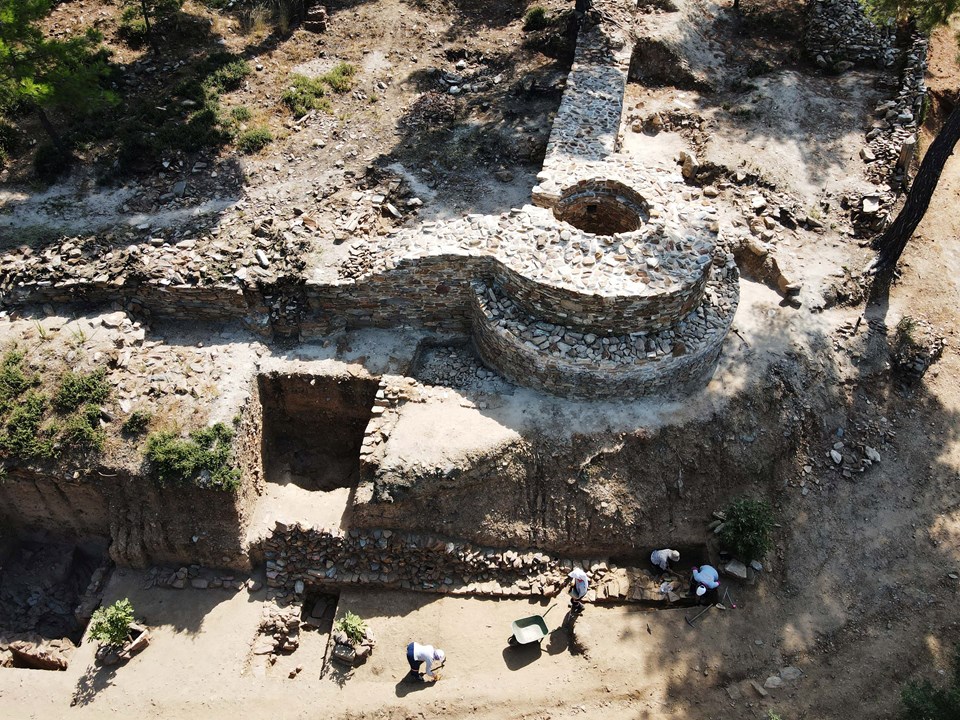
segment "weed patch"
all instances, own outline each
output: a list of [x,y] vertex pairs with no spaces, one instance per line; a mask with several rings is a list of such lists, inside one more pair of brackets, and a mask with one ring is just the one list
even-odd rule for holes
[[297,118],[304,116],[311,110],[320,110],[324,112],[332,112],[332,105],[326,97],[329,90],[341,94],[350,90],[353,86],[356,67],[347,63],[340,63],[330,71],[317,77],[309,77],[297,74],[291,76],[289,86],[282,96],[282,100]]
[[273,140],[273,136],[269,129],[265,127],[254,127],[243,132],[236,138],[236,145],[239,151],[244,154],[251,154],[257,152],[270,144]]
[[232,466],[231,444],[234,432],[221,422],[209,427],[191,432],[188,439],[178,438],[175,433],[165,431],[152,434],[147,441],[146,456],[150,463],[152,476],[162,485],[179,485],[192,484],[202,488],[226,491],[236,491],[240,481],[240,470]]
[[143,434],[146,430],[152,418],[152,414],[145,411],[137,410],[132,413],[123,424],[122,429],[123,434],[129,436],[135,436]]
[[65,450],[102,450],[105,440],[105,431],[100,427],[101,405],[109,397],[110,389],[105,380],[105,371],[100,370],[87,374],[67,372],[60,381],[52,400],[39,387],[41,380],[39,375],[28,376],[23,369],[24,354],[20,351],[12,350],[7,352],[0,363],[0,455],[6,458],[25,460],[48,460],[56,458]]
[[725,509],[724,514],[725,519],[719,533],[721,543],[745,563],[755,559],[762,559],[771,547],[771,535],[773,524],[772,508],[765,501],[741,497]]
[[63,376],[58,390],[54,398],[54,405],[57,410],[64,413],[72,412],[82,405],[95,405],[99,407],[109,396],[110,389],[105,380],[106,373],[102,368],[88,374],[68,372]]
[[238,106],[230,109],[230,116],[232,120],[238,123],[247,122],[252,118],[252,113],[248,107],[244,106]]
[[540,5],[532,5],[526,12],[523,19],[523,31],[535,31],[547,28],[550,24],[546,8]]

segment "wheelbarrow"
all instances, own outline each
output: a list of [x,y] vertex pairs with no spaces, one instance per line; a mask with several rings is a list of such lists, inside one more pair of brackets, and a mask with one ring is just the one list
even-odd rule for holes
[[548,630],[544,619],[546,615],[556,604],[552,604],[543,614],[525,617],[512,622],[512,629],[513,633],[508,639],[508,644],[512,646],[524,645],[535,642],[540,643],[548,635]]

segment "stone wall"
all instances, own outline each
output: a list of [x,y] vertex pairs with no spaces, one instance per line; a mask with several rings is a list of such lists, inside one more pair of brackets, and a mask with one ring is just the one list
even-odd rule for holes
[[324,332],[326,328],[341,326],[349,328],[410,326],[450,332],[466,332],[470,325],[469,296],[471,292],[470,283],[474,277],[487,275],[492,267],[491,258],[448,253],[435,256],[400,258],[395,266],[382,272],[328,284],[308,282],[304,290],[306,307],[302,322],[309,336],[314,331]]
[[583,559],[563,559],[541,552],[480,547],[432,535],[392,531],[388,529],[339,531],[288,525],[278,522],[264,545],[267,582],[272,596],[301,601],[306,593],[340,586],[360,584],[441,593],[498,597],[556,596],[569,584],[568,573],[575,566],[586,570],[593,586],[588,600],[667,604],[672,600],[658,591],[658,585],[648,573],[634,569],[617,568],[603,558]]
[[[598,22],[588,13],[578,37],[574,61],[567,79],[566,88],[555,117],[543,164],[545,169],[559,162],[601,160],[617,150],[624,92],[628,75],[632,46],[629,36],[615,22]],[[595,2],[596,13],[605,13],[608,18],[619,9],[617,3]]]
[[581,332],[608,335],[640,331],[655,331],[670,326],[687,315],[701,301],[709,272],[709,263],[705,262],[691,271],[688,284],[674,286],[669,290],[652,290],[641,295],[619,295],[611,296],[577,293],[559,286],[541,283],[513,272],[499,265],[493,275],[496,286],[531,315],[545,322],[565,326]]
[[867,64],[883,67],[891,65],[895,58],[892,29],[879,27],[867,18],[862,5],[856,0],[813,0],[809,5],[804,41],[808,55],[820,66],[841,72],[854,65]]
[[633,397],[652,394],[673,395],[685,394],[705,384],[714,370],[737,305],[736,270],[731,268],[730,275],[715,283],[717,304],[703,303],[678,323],[659,333],[645,332],[606,337],[580,333],[525,316],[519,308],[487,286],[476,284],[473,336],[478,351],[485,363],[513,381],[565,397],[592,398]]

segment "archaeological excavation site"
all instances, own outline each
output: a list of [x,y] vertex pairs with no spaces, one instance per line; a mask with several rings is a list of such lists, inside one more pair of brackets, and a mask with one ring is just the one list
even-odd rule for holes
[[[960,365],[956,350],[960,288],[960,162],[943,148],[958,108],[957,19],[890,18],[853,0],[548,0],[544,4],[485,0],[182,1],[169,4],[68,0],[33,12],[7,2],[31,33],[0,30],[0,46],[88,53],[70,82],[95,81],[74,101],[61,75],[31,68],[47,94],[23,100],[23,55],[0,56],[0,712],[4,718],[310,718],[496,717],[562,720],[583,714],[630,718],[957,718],[960,631],[954,610],[960,590]],[[928,203],[889,268],[884,242],[922,191]],[[931,184],[925,170],[939,152],[944,158]]]

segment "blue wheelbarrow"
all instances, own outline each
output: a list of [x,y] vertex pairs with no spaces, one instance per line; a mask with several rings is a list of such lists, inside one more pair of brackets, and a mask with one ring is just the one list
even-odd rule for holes
[[545,621],[545,615],[556,605],[553,604],[542,614],[525,617],[512,622],[512,634],[508,639],[508,644],[512,646],[526,645],[535,642],[540,643],[549,633]]

